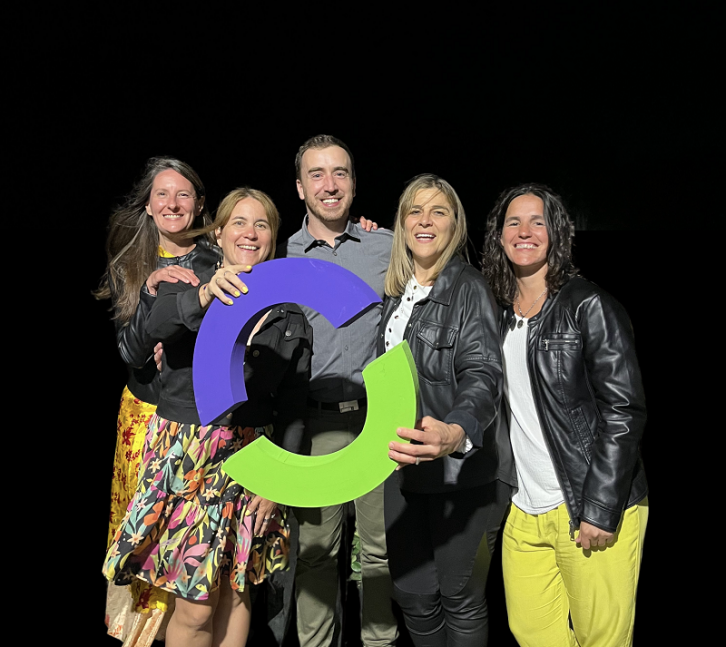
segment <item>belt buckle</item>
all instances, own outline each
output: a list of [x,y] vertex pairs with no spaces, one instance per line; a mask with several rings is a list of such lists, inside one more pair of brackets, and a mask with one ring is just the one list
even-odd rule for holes
[[359,410],[358,400],[353,400],[349,401],[343,401],[338,403],[340,413],[344,413],[352,411]]

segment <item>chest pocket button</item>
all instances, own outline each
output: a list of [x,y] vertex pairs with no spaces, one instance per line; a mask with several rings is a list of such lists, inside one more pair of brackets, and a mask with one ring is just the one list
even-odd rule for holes
[[258,357],[260,353],[260,351],[259,350],[255,350],[252,352],[252,356],[254,357]]

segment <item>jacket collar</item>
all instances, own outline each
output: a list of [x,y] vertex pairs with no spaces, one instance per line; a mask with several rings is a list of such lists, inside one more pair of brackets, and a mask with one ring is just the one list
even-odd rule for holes
[[220,247],[211,245],[205,237],[199,237],[195,239],[195,247],[185,255],[179,256],[159,257],[159,262],[162,266],[167,265],[184,264],[190,262],[198,256],[208,254],[216,260],[221,260],[222,256]]
[[[531,325],[535,324],[545,317],[554,306],[562,294],[564,288],[569,283],[569,279],[554,296],[548,294],[540,311],[531,317],[529,319]],[[506,326],[510,325],[511,321],[514,316],[514,305],[512,302],[505,310],[505,315],[504,317]]]
[[467,265],[461,258],[455,255],[448,262],[434,283],[433,288],[429,294],[428,299],[443,305],[449,306],[453,298],[455,287],[461,274],[465,269]]
[[[456,284],[460,275],[468,265],[459,256],[454,256],[449,261],[437,278],[431,291],[428,296],[418,303],[423,303],[430,300],[443,305],[449,306],[453,297]],[[387,319],[386,315],[401,301],[402,295],[394,297],[388,298],[384,307],[383,320]]]

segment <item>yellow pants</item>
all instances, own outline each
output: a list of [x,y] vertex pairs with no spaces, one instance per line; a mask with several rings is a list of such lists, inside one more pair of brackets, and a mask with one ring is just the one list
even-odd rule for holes
[[614,537],[614,543],[605,548],[583,550],[569,536],[569,517],[564,504],[545,514],[529,515],[512,504],[503,532],[502,555],[506,602],[510,629],[521,647],[624,647],[632,645],[636,593],[649,505],[646,499],[625,511]]

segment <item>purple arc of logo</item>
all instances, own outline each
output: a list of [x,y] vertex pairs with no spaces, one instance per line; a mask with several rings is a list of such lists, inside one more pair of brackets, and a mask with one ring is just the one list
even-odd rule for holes
[[215,299],[205,316],[197,338],[193,361],[193,382],[197,409],[203,426],[217,421],[247,399],[244,377],[244,357],[247,341],[259,317],[272,307],[281,303],[295,303],[306,306],[320,313],[335,327],[340,327],[373,304],[380,303],[380,299],[373,289],[353,273],[332,263],[320,260],[295,258],[268,261],[254,267],[250,273],[241,273],[240,276],[249,289],[249,293],[236,299],[232,306],[227,306]]

